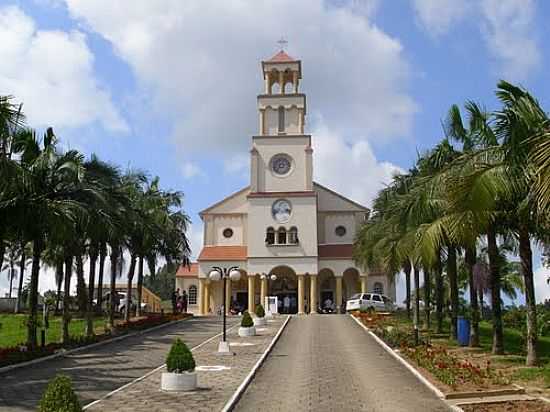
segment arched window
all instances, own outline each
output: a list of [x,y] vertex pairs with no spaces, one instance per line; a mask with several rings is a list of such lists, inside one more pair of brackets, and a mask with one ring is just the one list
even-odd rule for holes
[[197,288],[195,285],[191,285],[188,290],[188,303],[189,305],[193,305],[197,304]]
[[296,227],[291,227],[288,233],[288,243],[291,244],[298,244],[298,231]]
[[267,229],[265,242],[269,245],[273,245],[275,242],[275,232],[273,228],[271,227],[270,227]]
[[384,292],[383,284],[380,282],[376,282],[374,283],[373,292],[379,294],[383,294]]
[[282,227],[278,229],[277,236],[277,244],[286,244],[287,240],[286,234],[286,229],[283,227]]
[[283,106],[279,106],[278,111],[278,132],[280,133],[284,133],[285,129],[285,109]]

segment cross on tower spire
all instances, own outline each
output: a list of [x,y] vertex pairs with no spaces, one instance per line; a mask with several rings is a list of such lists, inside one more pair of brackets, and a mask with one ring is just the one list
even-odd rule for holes
[[281,37],[277,42],[279,46],[282,52],[288,43],[288,41],[283,37]]

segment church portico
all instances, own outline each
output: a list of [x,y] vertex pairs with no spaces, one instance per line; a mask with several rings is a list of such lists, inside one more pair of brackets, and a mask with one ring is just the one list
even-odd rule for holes
[[302,75],[302,63],[282,50],[274,56],[262,62],[261,69],[265,83],[263,92],[257,96],[258,122],[258,134],[251,136],[250,159],[250,184],[200,212],[204,227],[203,247],[193,270],[180,270],[182,279],[178,284],[196,295],[198,289],[197,307],[200,314],[219,313],[223,303],[224,293],[221,282],[210,282],[208,276],[213,266],[230,267],[237,266],[241,271],[241,279],[237,282],[229,282],[225,295],[228,312],[231,305],[253,311],[258,303],[265,303],[265,296],[278,296],[283,303],[280,310],[299,314],[314,313],[328,304],[335,310],[340,310],[350,296],[360,291],[382,290],[390,297],[395,297],[395,285],[379,274],[368,275],[357,268],[353,259],[353,243],[358,229],[368,216],[369,209],[313,180],[314,137],[306,133],[307,97],[300,90]]

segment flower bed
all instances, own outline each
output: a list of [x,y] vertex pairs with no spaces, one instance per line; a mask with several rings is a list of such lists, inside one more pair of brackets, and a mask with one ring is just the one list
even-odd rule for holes
[[[105,340],[110,338],[113,335],[107,331],[106,333],[94,335],[89,337],[84,335],[76,336],[72,336],[69,343],[65,345],[58,343],[49,343],[43,347],[39,346],[34,350],[30,350],[25,344],[17,345],[10,347],[0,348],[0,367],[2,367],[29,361],[54,354],[58,351],[72,349]],[[152,314],[127,322],[122,322],[116,325],[116,330],[117,334],[123,334],[139,330],[143,330],[169,322],[193,316],[189,314]]]
[[511,412],[548,412],[550,409],[550,404],[541,400],[524,401],[510,401],[486,403],[468,404],[460,405],[460,408],[465,412],[500,412],[504,411]]

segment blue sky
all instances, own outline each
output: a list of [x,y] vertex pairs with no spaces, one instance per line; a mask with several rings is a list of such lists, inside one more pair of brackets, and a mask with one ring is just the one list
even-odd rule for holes
[[[500,78],[520,83],[533,92],[547,109],[550,105],[550,85],[545,67],[550,59],[549,32],[550,2],[530,0],[381,0],[225,1],[214,1],[0,0],[0,38],[8,40],[0,42],[0,94],[12,94],[23,103],[30,125],[40,130],[52,125],[64,144],[126,167],[142,169],[160,177],[163,186],[185,192],[185,208],[195,222],[190,235],[195,249],[199,248],[202,232],[198,211],[247,184],[250,137],[257,129],[255,98],[262,89],[260,61],[277,52],[276,40],[283,35],[289,40],[288,53],[303,60],[302,90],[308,95],[307,129],[314,137],[315,179],[366,205],[395,170],[410,168],[418,153],[428,149],[442,137],[441,122],[451,104],[473,99],[495,109],[494,88]],[[540,280],[539,297],[550,296],[550,289]],[[534,258],[538,277],[544,277],[538,255]],[[40,288],[48,288],[52,282],[44,281]]]

